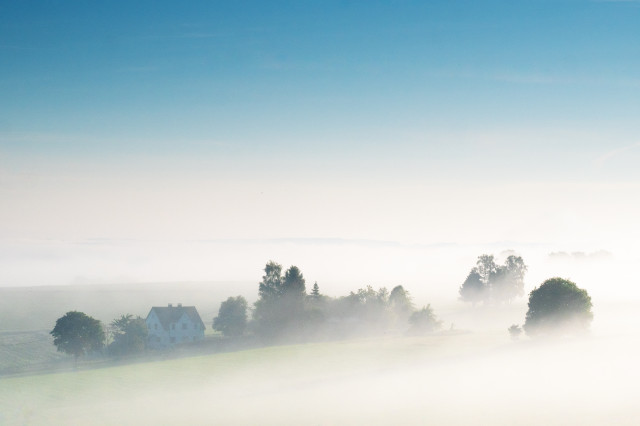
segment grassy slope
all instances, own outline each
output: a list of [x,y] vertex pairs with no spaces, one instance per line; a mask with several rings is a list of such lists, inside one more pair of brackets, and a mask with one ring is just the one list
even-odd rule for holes
[[143,363],[108,368],[0,379],[0,424],[131,424],[507,424],[635,424],[639,413],[637,409],[639,372],[627,367],[635,364],[639,339],[627,336],[622,339],[607,337],[541,343],[526,340],[511,342],[504,332],[489,333],[444,334],[421,337],[376,338],[337,342],[273,347],[196,357]]
[[65,356],[57,352],[52,338],[46,330],[40,331],[16,332],[0,332],[0,376],[4,374],[25,371],[32,371],[42,369],[51,368],[67,361]]
[[[341,342],[271,347],[237,352],[72,372],[6,378],[0,381],[0,420],[9,424],[25,422],[36,424],[82,424],[86,422],[104,424],[146,422],[161,413],[170,417],[185,409],[195,422],[201,422],[210,415],[223,422],[233,422],[234,417],[258,420],[257,413],[239,412],[239,401],[258,403],[265,397],[270,399],[280,392],[304,391],[330,381],[339,383],[398,368],[417,361],[429,353],[432,360],[452,355],[452,348],[446,344],[452,337],[462,341],[464,348],[488,349],[488,345],[475,346],[478,341],[471,336],[450,336],[442,335],[423,338],[401,338],[369,339]],[[153,407],[158,413],[148,412],[143,419],[132,415],[133,403]],[[188,403],[177,411],[170,409],[170,401],[177,398],[199,402],[193,405]],[[227,410],[201,411],[201,404],[218,405],[224,400]],[[125,411],[119,410],[113,411],[113,407],[128,407]]]
[[510,342],[505,332],[444,334],[421,337],[374,338],[337,342],[283,346],[90,370],[0,379],[0,424],[131,424],[514,424],[636,424],[639,413],[638,407],[640,372],[627,368],[636,363],[638,336],[607,337],[541,342],[527,340]]

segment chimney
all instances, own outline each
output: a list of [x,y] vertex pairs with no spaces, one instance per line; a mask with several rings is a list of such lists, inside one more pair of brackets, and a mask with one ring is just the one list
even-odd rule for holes
[[172,306],[171,302],[170,304],[169,302],[168,307],[171,308]]
[[178,305],[178,307],[182,307],[182,303],[178,303],[177,307]]

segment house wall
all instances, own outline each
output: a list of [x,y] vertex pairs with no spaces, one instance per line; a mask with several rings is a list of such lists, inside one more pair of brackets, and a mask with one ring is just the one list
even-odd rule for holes
[[169,324],[169,330],[165,330],[154,311],[152,309],[146,320],[148,332],[148,342],[150,347],[157,348],[183,343],[200,341],[204,339],[204,328],[198,323],[192,322],[188,315],[183,314],[177,322]]
[[149,346],[155,348],[167,346],[170,344],[170,339],[169,334],[164,330],[160,321],[154,311],[152,310],[148,316],[146,322],[148,333],[148,342]]
[[184,313],[175,325],[171,323],[171,328],[169,332],[169,336],[171,343],[176,343],[174,344],[199,341],[204,339],[204,331],[199,323],[193,323],[189,317]]

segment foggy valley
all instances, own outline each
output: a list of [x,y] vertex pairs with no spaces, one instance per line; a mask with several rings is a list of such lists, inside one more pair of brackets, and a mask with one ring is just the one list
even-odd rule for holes
[[351,0],[174,2],[170,1],[42,2],[23,0],[0,5],[0,425],[639,425],[640,293],[639,265],[640,165],[640,0],[472,0],[373,2]]
[[[86,311],[106,324],[126,312],[145,317],[150,307],[177,300],[197,306],[208,330],[220,304],[231,294],[242,294],[253,304],[257,298],[258,282],[122,284],[13,288],[1,289],[3,324],[10,325],[1,331],[4,376],[0,381],[0,413],[5,424],[135,424],[139,423],[308,424],[422,424],[429,421],[444,424],[570,424],[635,423],[636,399],[634,361],[640,353],[635,297],[614,297],[611,286],[624,294],[612,279],[605,289],[599,276],[621,267],[614,255],[589,260],[561,259],[550,251],[539,265],[529,263],[525,283],[526,295],[508,304],[469,304],[459,300],[460,283],[474,260],[454,272],[458,280],[413,288],[405,285],[417,307],[430,304],[443,326],[438,331],[416,335],[405,325],[297,340],[268,343],[248,339],[229,346],[215,344],[217,337],[209,331],[203,345],[170,351],[151,351],[134,357],[112,360],[105,355],[83,359],[75,370],[71,357],[55,352],[49,332],[56,318],[69,310]],[[580,286],[603,299],[593,298],[594,320],[587,334],[532,337],[523,335],[513,338],[506,330],[512,324],[524,324],[528,293],[542,283],[530,280],[528,275],[541,276],[557,268],[572,272],[585,268],[593,278],[581,276]],[[19,363],[20,351],[35,348],[10,338],[23,333],[31,339],[37,330],[42,330],[36,339],[44,340],[51,354]],[[431,291],[443,295],[435,303],[425,298]],[[507,249],[497,261],[514,252]]]

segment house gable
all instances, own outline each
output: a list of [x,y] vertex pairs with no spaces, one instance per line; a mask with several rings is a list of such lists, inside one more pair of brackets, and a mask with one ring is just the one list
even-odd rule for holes
[[146,322],[149,333],[149,344],[156,347],[167,346],[184,342],[194,342],[204,339],[204,331],[205,327],[195,307],[193,306],[173,306],[170,304],[166,307],[152,307],[146,319]]

